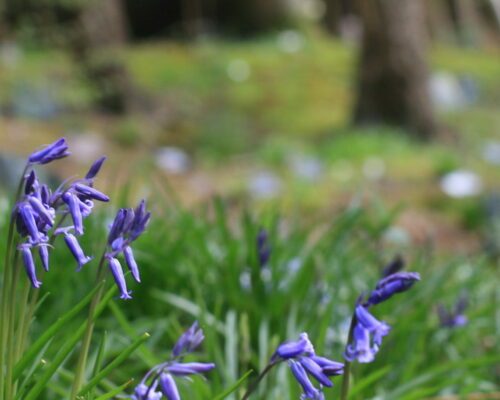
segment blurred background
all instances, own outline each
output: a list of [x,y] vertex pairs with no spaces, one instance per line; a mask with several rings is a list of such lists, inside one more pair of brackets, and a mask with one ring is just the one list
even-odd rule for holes
[[[141,269],[142,284],[128,283],[135,301],[114,301],[99,325],[99,331],[108,330],[110,354],[119,354],[122,345],[148,330],[152,340],[106,382],[110,389],[162,361],[170,345],[197,317],[206,329],[206,361],[218,363],[207,384],[200,379],[180,389],[189,398],[214,398],[249,369],[262,370],[278,344],[309,331],[319,353],[340,360],[356,298],[376,284],[385,265],[393,263],[421,273],[423,281],[376,314],[395,327],[373,364],[357,365],[353,400],[380,399],[389,400],[458,399],[458,395],[492,393],[499,399],[500,382],[499,353],[500,323],[498,273],[500,246],[500,0],[0,0],[0,217],[0,224],[6,224],[10,199],[27,155],[39,146],[66,136],[73,156],[40,168],[41,180],[51,179],[54,185],[70,176],[83,176],[93,161],[104,153],[109,157],[96,181],[96,188],[111,196],[111,207],[96,207],[101,214],[85,222],[90,233],[80,238],[86,253],[97,255],[114,207],[129,206],[145,196],[153,213],[151,225],[133,249]],[[69,275],[76,263],[62,245],[52,254],[54,267],[43,279],[43,292],[52,292],[33,325],[33,337],[37,337],[76,300],[83,298],[94,284],[94,267]],[[298,399],[298,386],[284,369],[264,383],[258,398]],[[73,380],[71,356],[66,370],[51,381],[44,398],[55,398]],[[468,295],[467,327],[455,323],[453,312],[462,312]],[[75,290],[60,290],[62,282]],[[339,384],[332,391],[338,399]]]
[[56,164],[53,177],[83,174],[89,164],[103,153],[110,156],[99,187],[119,189],[124,182],[132,185],[135,194],[172,199],[191,208],[215,196],[222,196],[230,205],[279,208],[282,212],[323,219],[354,201],[364,204],[382,201],[385,207],[403,206],[388,234],[393,240],[408,244],[433,242],[441,251],[470,253],[480,250],[497,251],[496,231],[500,225],[500,198],[498,173],[500,168],[500,2],[496,0],[370,0],[268,0],[244,1],[216,0],[2,0],[0,6],[0,177],[4,191],[15,185],[21,160],[35,148],[65,135],[75,156]]

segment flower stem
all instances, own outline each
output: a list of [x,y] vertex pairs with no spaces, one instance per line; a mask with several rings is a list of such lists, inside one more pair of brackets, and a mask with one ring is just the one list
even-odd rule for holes
[[72,387],[70,399],[72,400],[76,400],[77,396],[83,385],[85,369],[93,331],[95,325],[94,318],[95,311],[101,299],[105,289],[106,274],[107,270],[103,268],[104,264],[107,245],[106,246],[100,260],[97,273],[96,284],[103,281],[103,283],[92,300],[89,309],[86,328],[82,342],[75,372],[75,375]]
[[[348,394],[350,386],[350,376],[351,362],[346,359],[346,361],[344,364],[344,369],[340,400],[348,400]],[[348,346],[352,343],[353,339],[353,335],[354,327],[356,323],[356,316],[357,315],[353,314],[350,325],[349,330],[348,337],[346,345],[346,352]]]
[[282,360],[277,360],[279,361],[270,361],[268,365],[266,367],[260,374],[252,383],[249,387],[248,389],[241,399],[242,400],[247,400],[253,392],[254,392],[258,385],[265,376],[274,366],[278,364]]
[[[10,216],[7,237],[3,270],[3,279],[1,290],[0,321],[8,321],[9,317],[7,314],[15,302],[13,298],[9,299],[8,292],[12,293],[15,289],[12,285],[15,273],[10,263],[12,254],[14,239],[14,211]],[[1,323],[0,332],[0,400],[9,399],[5,390],[13,382],[9,382],[6,376],[4,380],[4,365],[6,361],[5,357],[9,350],[6,348],[9,337],[9,323]],[[14,199],[14,208],[19,200],[22,188],[25,181],[25,176],[30,164],[26,164],[21,176]]]
[[6,340],[7,356],[5,380],[6,381],[5,394],[6,400],[14,397],[14,383],[12,379],[12,374],[15,362],[15,341],[14,337],[15,327],[15,320],[17,300],[17,289],[19,278],[18,257],[19,253],[16,251],[12,265],[12,276],[10,300],[8,311],[7,326],[7,336]]

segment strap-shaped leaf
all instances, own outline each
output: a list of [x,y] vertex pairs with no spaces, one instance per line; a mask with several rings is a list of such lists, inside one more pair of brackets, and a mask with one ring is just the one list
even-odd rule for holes
[[254,370],[249,370],[237,381],[228,388],[222,393],[215,397],[214,400],[221,400],[225,398],[230,394],[236,390],[247,378],[253,371]]
[[120,393],[134,381],[134,379],[131,379],[124,384],[118,387],[110,392],[98,397],[94,400],[106,400],[111,398]]
[[17,364],[15,365],[13,375],[14,380],[18,379],[23,371],[37,356],[39,352],[48,341],[52,339],[55,334],[84,308],[90,301],[100,286],[98,284],[94,289],[69,311],[52,325],[30,346],[25,354]]
[[86,384],[78,394],[79,396],[83,396],[86,394],[103,379],[110,373],[127,358],[138,347],[147,339],[151,336],[147,332],[140,336],[142,337],[137,338],[132,344],[127,347],[111,362],[104,368]]
[[[38,378],[36,383],[28,393],[26,397],[22,400],[33,400],[38,399],[40,394],[43,390],[48,382],[68,356],[74,349],[77,344],[82,337],[86,329],[86,326],[89,321],[85,321],[72,336],[68,339],[48,366],[43,375]],[[115,292],[116,288],[114,285],[108,291],[97,307],[94,316],[94,320],[102,313],[105,308],[107,303],[111,298]]]

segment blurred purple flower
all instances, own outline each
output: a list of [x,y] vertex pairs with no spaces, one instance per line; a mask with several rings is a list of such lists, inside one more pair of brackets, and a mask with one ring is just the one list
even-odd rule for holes
[[405,266],[405,262],[403,258],[399,255],[397,255],[394,259],[385,266],[382,272],[382,278],[384,278],[390,275],[394,274],[403,270]]
[[[182,400],[173,376],[186,378],[190,375],[198,375],[209,371],[216,367],[214,363],[183,362],[183,357],[191,352],[203,342],[204,335],[202,329],[198,327],[197,320],[185,333],[180,336],[172,351],[173,359],[152,368],[143,378],[135,389],[134,394],[130,398],[134,400],[158,400],[162,398],[162,394],[169,400]],[[159,385],[162,392],[155,391]]]
[[456,302],[454,306],[450,311],[445,308],[443,304],[439,303],[437,306],[437,309],[441,327],[451,328],[458,327],[466,325],[468,321],[467,317],[464,313],[468,305],[468,297],[466,293],[463,293]]
[[268,233],[265,229],[261,228],[258,233],[256,240],[257,248],[257,254],[260,267],[264,267],[268,262],[269,258],[271,254],[271,248],[268,241]]

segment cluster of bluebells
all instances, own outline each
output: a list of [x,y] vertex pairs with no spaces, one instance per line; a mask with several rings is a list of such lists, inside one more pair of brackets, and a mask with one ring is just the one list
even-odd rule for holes
[[377,320],[369,311],[370,307],[380,303],[388,299],[397,293],[403,292],[411,288],[414,283],[420,279],[419,273],[413,272],[398,272],[392,273],[393,269],[388,271],[389,275],[383,277],[368,297],[367,301],[363,303],[361,298],[356,306],[353,321],[355,322],[352,333],[353,343],[347,345],[344,357],[347,361],[351,361],[356,360],[361,363],[367,363],[372,362],[382,342],[382,338],[390,332],[390,327],[385,322]]
[[144,231],[149,221],[151,213],[146,211],[145,201],[143,199],[135,210],[131,208],[119,210],[113,222],[110,227],[107,244],[107,250],[104,256],[107,261],[110,270],[120,291],[120,298],[125,299],[131,299],[130,292],[127,288],[125,278],[122,267],[117,257],[119,254],[123,254],[127,266],[136,282],[140,282],[139,270],[130,244],[140,236]]
[[467,294],[463,293],[456,302],[454,306],[450,311],[446,309],[443,304],[439,303],[437,307],[438,314],[441,326],[447,328],[453,328],[462,326],[466,325],[468,321],[465,311],[468,306],[468,298]]
[[[286,343],[279,346],[276,351],[271,360],[272,363],[282,361],[286,361],[292,373],[302,387],[304,392],[301,396],[301,399],[309,399],[320,400],[324,399],[324,394],[322,390],[324,386],[329,387],[334,386],[328,377],[342,375],[344,371],[344,364],[316,355],[314,348],[308,337],[307,333],[301,333],[299,341]],[[314,386],[309,377],[310,374],[318,383],[318,387]]]
[[214,363],[183,362],[184,357],[192,352],[201,344],[204,339],[203,329],[199,328],[196,321],[178,340],[172,351],[172,360],[163,363],[152,368],[144,377],[134,391],[134,394],[129,397],[134,400],[159,400],[165,398],[169,400],[180,400],[181,398],[174,377],[184,378],[189,380],[191,375],[200,375],[216,367]]
[[[13,209],[13,218],[18,232],[24,240],[18,247],[22,254],[22,259],[33,288],[39,288],[41,284],[36,275],[35,264],[32,251],[38,249],[39,256],[44,270],[49,271],[49,234],[51,230],[54,235],[64,234],[65,242],[78,263],[78,270],[92,258],[85,255],[77,240],[77,236],[83,235],[83,219],[91,214],[95,200],[105,202],[109,201],[109,197],[93,188],[94,179],[105,160],[104,156],[97,160],[91,167],[84,179],[78,180],[70,184],[63,184],[53,192],[46,184],[41,184],[38,179],[36,173],[32,168],[36,164],[46,164],[54,160],[60,159],[70,155],[66,140],[62,138],[48,146],[31,154],[28,159],[26,168],[27,174],[24,178],[24,190],[23,194]],[[60,216],[59,225],[69,213],[73,224],[63,227],[55,225],[56,215]]]

